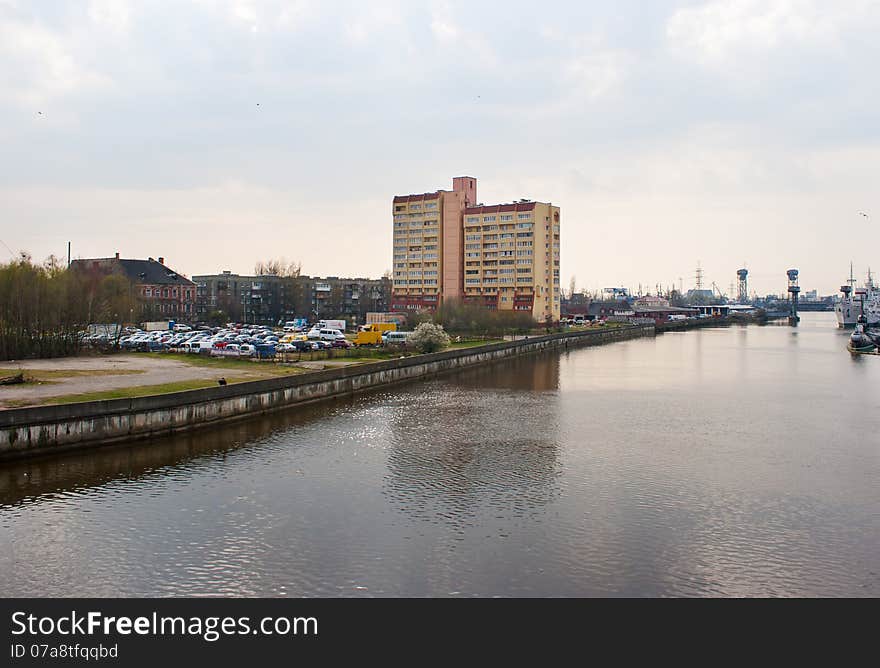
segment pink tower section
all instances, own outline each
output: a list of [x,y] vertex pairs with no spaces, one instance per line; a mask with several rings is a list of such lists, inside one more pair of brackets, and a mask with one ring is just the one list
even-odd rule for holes
[[476,178],[467,176],[453,177],[453,189],[451,193],[445,193],[443,211],[443,258],[441,299],[456,299],[463,297],[463,248],[463,217],[465,208],[476,202],[477,184]]

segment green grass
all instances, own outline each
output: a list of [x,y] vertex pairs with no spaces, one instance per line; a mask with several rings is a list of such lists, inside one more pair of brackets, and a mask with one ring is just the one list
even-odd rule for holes
[[495,339],[490,339],[471,341],[464,341],[451,344],[448,349],[459,349],[475,347],[503,342],[504,340],[500,338]]
[[[123,388],[95,392],[74,394],[42,398],[31,400],[12,401],[6,402],[11,406],[17,407],[52,404],[60,404],[151,396],[217,386],[217,381],[208,379],[197,379],[171,383]],[[235,378],[226,378],[228,383],[244,382],[253,379],[237,377]]]
[[250,359],[214,357],[203,355],[169,355],[165,353],[144,353],[148,355],[152,354],[176,360],[187,365],[222,370],[233,370],[266,377],[289,375],[302,372],[302,370],[288,365],[278,364],[270,360],[260,361]]
[[145,371],[138,369],[106,369],[102,370],[80,369],[55,370],[22,368],[11,369],[7,368],[0,368],[0,377],[15,375],[22,372],[24,373],[26,383],[39,382],[54,382],[60,379],[85,376],[105,376],[139,374]]

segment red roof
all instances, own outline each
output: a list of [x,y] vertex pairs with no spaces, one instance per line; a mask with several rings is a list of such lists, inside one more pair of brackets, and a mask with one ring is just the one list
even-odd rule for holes
[[517,203],[496,205],[467,207],[465,210],[465,214],[474,214],[493,213],[513,211],[519,212],[524,211],[532,211],[535,207],[536,202],[521,202]]
[[440,195],[440,190],[432,193],[405,195],[398,195],[394,197],[393,201],[396,205],[398,203],[415,202],[427,200],[439,199]]

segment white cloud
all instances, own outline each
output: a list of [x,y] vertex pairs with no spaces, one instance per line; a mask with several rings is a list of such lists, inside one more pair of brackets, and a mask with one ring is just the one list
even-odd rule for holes
[[131,21],[131,10],[126,0],[90,0],[88,12],[90,17],[97,27],[102,30],[118,36],[123,36],[129,33]]
[[576,56],[568,61],[564,70],[566,80],[579,96],[585,96],[590,99],[597,99],[612,92],[624,80],[628,67],[629,57],[624,53],[619,51],[607,49],[596,49]]
[[452,10],[448,2],[441,2],[434,5],[431,12],[431,31],[437,41],[441,43],[453,43],[458,40],[461,34],[461,30],[454,19]]
[[108,78],[85,65],[77,56],[76,50],[64,36],[37,23],[0,17],[0,59],[4,64],[1,71],[5,79],[0,89],[0,99],[8,99],[23,107],[38,107],[57,97],[65,94],[103,86],[109,83]]
[[666,35],[672,47],[706,65],[727,64],[739,58],[789,46],[826,47],[840,45],[842,29],[870,9],[870,3],[856,1],[843,3],[808,0],[717,0],[698,6],[679,9],[669,18],[666,27]]

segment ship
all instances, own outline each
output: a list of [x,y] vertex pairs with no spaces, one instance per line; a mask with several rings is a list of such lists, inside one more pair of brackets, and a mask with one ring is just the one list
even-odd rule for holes
[[847,348],[852,353],[870,353],[877,354],[878,349],[880,349],[880,330],[868,328],[866,317],[859,315],[853,332],[851,335]]
[[880,288],[874,285],[870,268],[864,287],[854,287],[855,281],[852,277],[852,268],[851,275],[846,285],[841,286],[840,291],[842,295],[835,304],[835,310],[839,328],[855,327],[860,316],[864,316],[868,327],[880,326]]

